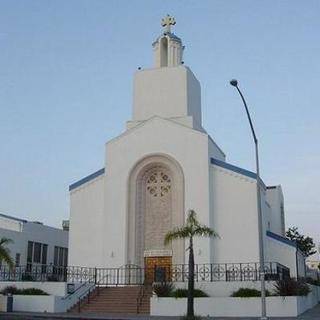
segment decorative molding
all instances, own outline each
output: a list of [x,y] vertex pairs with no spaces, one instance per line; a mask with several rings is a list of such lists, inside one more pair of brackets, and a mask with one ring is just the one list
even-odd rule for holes
[[171,256],[173,255],[172,250],[145,250],[144,253],[144,257],[156,257],[167,256]]

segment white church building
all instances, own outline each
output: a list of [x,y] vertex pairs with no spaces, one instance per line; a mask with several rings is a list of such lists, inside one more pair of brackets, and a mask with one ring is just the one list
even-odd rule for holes
[[[70,185],[70,208],[69,265],[106,268],[118,268],[125,265],[134,265],[146,267],[165,261],[173,265],[187,263],[186,243],[181,240],[165,247],[163,238],[168,231],[185,223],[187,209],[195,209],[199,221],[215,230],[220,238],[195,238],[195,263],[200,264],[250,263],[259,261],[258,220],[256,194],[256,174],[228,163],[226,155],[202,126],[201,95],[200,83],[189,67],[185,66],[182,59],[184,47],[181,39],[170,30],[170,23],[166,24],[164,32],[153,43],[154,64],[152,68],[139,70],[134,74],[133,89],[132,118],[128,121],[124,132],[106,143],[104,153],[105,167]],[[263,242],[266,263],[275,262],[290,269],[291,277],[304,276],[305,270],[304,258],[295,243],[285,238],[284,200],[281,185],[267,186],[261,183],[261,201],[263,220]]]

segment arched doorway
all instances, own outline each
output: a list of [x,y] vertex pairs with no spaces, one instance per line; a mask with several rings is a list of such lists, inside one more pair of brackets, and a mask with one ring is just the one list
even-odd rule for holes
[[173,264],[184,263],[184,242],[180,240],[164,247],[164,240],[165,234],[175,226],[181,226],[184,221],[184,181],[182,169],[176,160],[166,155],[151,155],[140,160],[133,168],[130,175],[128,185],[128,197],[129,201],[127,225],[127,262],[143,266],[147,265],[152,266],[160,263]]

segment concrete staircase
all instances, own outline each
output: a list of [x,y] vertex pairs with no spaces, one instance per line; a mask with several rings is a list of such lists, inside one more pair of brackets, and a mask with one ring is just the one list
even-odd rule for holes
[[[85,298],[81,303],[80,308],[80,313],[93,313],[116,314],[150,314],[150,298],[152,294],[152,290],[151,286],[126,286],[122,287],[111,287],[95,289],[90,295],[89,299]],[[75,313],[79,313],[79,305],[77,304],[68,312]]]

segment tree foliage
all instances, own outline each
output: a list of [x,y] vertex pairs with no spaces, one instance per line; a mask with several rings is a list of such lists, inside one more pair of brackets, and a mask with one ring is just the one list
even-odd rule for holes
[[291,240],[296,242],[299,249],[303,252],[305,256],[309,256],[312,255],[317,252],[315,249],[315,243],[314,243],[312,238],[308,236],[305,236],[299,233],[297,227],[292,227],[288,229],[285,236]]
[[13,240],[3,237],[1,238],[0,239],[0,262],[4,262],[11,268],[13,268],[14,264],[14,263],[10,255],[10,252],[7,246],[10,242],[11,244]]
[[194,269],[195,263],[194,264],[193,237],[218,237],[218,234],[210,228],[201,224],[197,219],[195,210],[189,210],[188,215],[185,226],[175,228],[167,233],[164,240],[165,246],[174,240],[181,239],[189,239],[189,247],[186,249],[189,251],[189,255],[188,270],[189,268],[188,284],[187,315],[186,319],[190,320],[196,318],[194,315],[194,298],[195,294],[194,285]]

